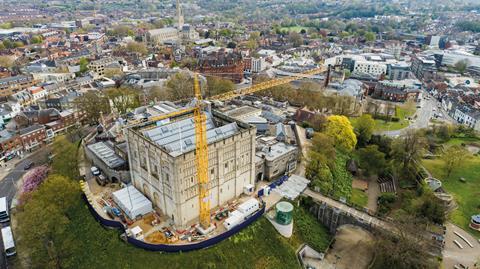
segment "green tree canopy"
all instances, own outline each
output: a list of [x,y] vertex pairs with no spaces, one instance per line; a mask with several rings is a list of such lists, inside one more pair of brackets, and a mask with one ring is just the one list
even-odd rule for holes
[[30,246],[23,251],[26,251],[32,265],[37,268],[61,268],[62,261],[67,257],[74,254],[72,246],[74,240],[73,235],[68,232],[68,227],[71,223],[70,211],[75,208],[79,201],[79,187],[76,182],[61,176],[53,175],[47,178],[40,186],[24,203],[19,209],[17,217],[17,223],[18,239],[22,241],[24,245]]
[[442,161],[443,160],[446,177],[449,177],[453,171],[457,169],[461,169],[465,163],[465,159],[466,160],[471,157],[471,155],[469,151],[464,147],[460,145],[454,145],[449,147],[445,150],[441,156]]
[[376,38],[375,33],[371,32],[365,32],[364,36],[366,41],[368,42],[372,42],[375,41]]
[[328,194],[332,192],[333,188],[333,176],[328,165],[328,162],[325,156],[320,153],[314,151],[310,151],[308,157],[309,161],[306,167],[305,174],[307,179],[311,180],[311,185],[319,188],[322,193]]
[[364,169],[367,175],[377,174],[381,174],[386,168],[387,164],[384,153],[378,150],[378,145],[369,145],[365,147],[358,150],[359,163],[360,167]]
[[31,43],[33,44],[37,44],[42,43],[43,40],[42,36],[38,35],[34,35],[30,40]]
[[310,150],[314,152],[318,153],[324,156],[327,163],[331,168],[334,163],[336,156],[336,151],[334,147],[334,139],[331,137],[323,133],[319,133],[317,132],[312,139],[312,144]]
[[357,137],[358,141],[358,144],[362,146],[366,145],[370,140],[373,134],[375,127],[375,122],[373,118],[370,114],[363,114],[363,115],[359,117],[355,125],[355,133]]
[[89,61],[85,57],[81,57],[83,58],[80,58],[79,62],[80,68],[80,73],[82,74],[88,71],[88,65]]

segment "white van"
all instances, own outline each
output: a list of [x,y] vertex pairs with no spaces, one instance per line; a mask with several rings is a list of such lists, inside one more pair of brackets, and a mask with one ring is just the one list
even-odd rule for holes
[[1,232],[4,248],[5,254],[7,257],[12,256],[16,254],[16,251],[15,244],[12,231],[10,226],[9,226],[2,228]]
[[0,222],[7,222],[10,220],[9,215],[9,209],[7,199],[6,197],[1,197],[0,200]]

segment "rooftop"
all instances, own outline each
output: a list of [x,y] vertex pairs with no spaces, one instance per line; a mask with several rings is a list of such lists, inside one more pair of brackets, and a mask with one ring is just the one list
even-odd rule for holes
[[[171,155],[175,157],[195,149],[195,129],[193,117],[189,117],[175,122],[170,122],[170,120],[160,121],[156,123],[157,127],[143,132],[143,135],[166,150]],[[213,143],[231,136],[239,132],[240,128],[236,122],[231,122],[221,126],[219,126],[214,122],[212,114],[206,112],[207,118],[206,122],[207,130],[207,138],[208,144]]]
[[114,150],[104,142],[99,142],[94,144],[88,145],[88,148],[98,157],[109,167],[111,168],[115,168],[125,164],[125,160],[124,160],[114,152]]

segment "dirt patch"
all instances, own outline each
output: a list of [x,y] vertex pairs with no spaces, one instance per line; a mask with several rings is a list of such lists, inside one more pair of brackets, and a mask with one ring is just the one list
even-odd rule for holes
[[371,233],[357,226],[345,225],[339,228],[335,237],[335,242],[332,248],[328,252],[325,259],[331,264],[335,264],[335,268],[342,269],[348,269],[352,268],[352,265],[359,269],[367,268],[374,256],[374,238]]
[[472,154],[476,154],[480,152],[480,146],[476,144],[469,144],[467,145],[466,146],[467,150],[471,152]]

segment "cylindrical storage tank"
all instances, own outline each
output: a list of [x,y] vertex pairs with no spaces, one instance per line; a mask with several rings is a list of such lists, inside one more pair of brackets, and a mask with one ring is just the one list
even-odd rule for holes
[[291,223],[292,222],[293,214],[293,206],[292,204],[288,202],[283,201],[276,204],[276,216],[275,218],[277,223],[283,225],[287,225]]

